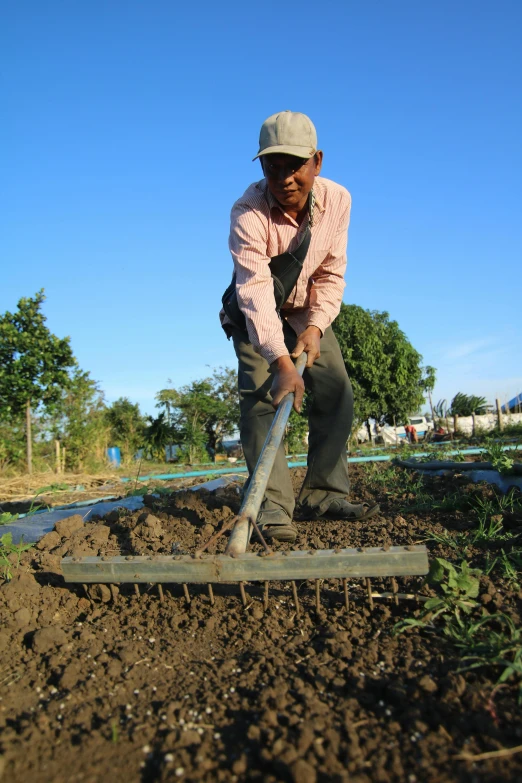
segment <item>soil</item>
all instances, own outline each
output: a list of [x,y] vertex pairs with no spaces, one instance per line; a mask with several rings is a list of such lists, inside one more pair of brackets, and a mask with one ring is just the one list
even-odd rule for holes
[[[393,635],[396,622],[419,612],[418,603],[377,601],[371,611],[361,582],[350,582],[350,611],[346,612],[337,580],[322,584],[320,612],[316,610],[313,583],[299,585],[301,616],[297,618],[289,583],[271,584],[268,610],[263,609],[262,588],[247,585],[248,605],[244,609],[235,586],[216,586],[214,607],[205,591],[191,587],[188,605],[179,586],[165,588],[162,602],[154,585],[135,596],[133,585],[84,587],[64,584],[60,571],[62,556],[191,552],[239,509],[239,488],[233,485],[211,493],[186,491],[158,498],[145,496],[146,510],[112,514],[85,524],[79,515],[63,520],[12,567],[13,578],[0,585],[0,777],[10,781],[96,783],[100,781],[246,781],[310,783],[420,783],[522,781],[522,753],[476,761],[458,759],[460,753],[477,754],[522,745],[522,724],[516,681],[497,687],[498,669],[459,672],[458,651],[444,635],[417,629]],[[416,498],[413,483],[382,480],[390,466],[351,468],[354,500],[379,500],[382,513],[363,523],[299,522],[298,549],[420,543],[428,532],[463,531],[475,524],[470,511],[408,512]],[[500,579],[480,578],[483,612],[506,612],[520,626],[522,592]],[[488,498],[494,490],[460,476],[423,478],[425,490],[438,500],[452,493]],[[429,541],[430,555],[461,561],[457,553]],[[507,513],[502,522],[514,532],[522,532],[522,519]],[[401,579],[400,589],[411,593],[421,588],[420,578]],[[485,565],[484,550],[470,552],[473,565]],[[293,471],[296,489],[302,480],[303,470]],[[374,589],[390,587],[375,580]]]

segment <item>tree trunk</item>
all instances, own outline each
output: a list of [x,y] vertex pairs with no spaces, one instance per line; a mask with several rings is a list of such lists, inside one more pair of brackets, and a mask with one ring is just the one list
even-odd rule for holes
[[502,431],[503,429],[503,422],[502,411],[500,401],[497,397],[496,401],[497,417],[499,430]]
[[435,429],[436,423],[437,423],[433,406],[432,401],[431,391],[429,389],[428,392],[428,396],[432,417],[433,426]]
[[55,469],[57,474],[61,473],[61,461],[60,446],[60,442],[57,438],[55,441]]
[[454,427],[454,438],[458,437],[457,436],[458,420],[458,415],[454,415],[453,417]]
[[27,472],[32,475],[32,443],[31,420],[31,403],[29,399],[26,404],[26,436],[27,468]]
[[472,434],[474,438],[476,434],[476,415],[474,411],[472,414]]

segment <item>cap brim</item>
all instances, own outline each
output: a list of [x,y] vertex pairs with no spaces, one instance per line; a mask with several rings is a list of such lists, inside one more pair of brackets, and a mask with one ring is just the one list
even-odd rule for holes
[[255,160],[265,155],[274,154],[285,154],[294,156],[299,158],[308,159],[312,157],[317,151],[309,146],[304,147],[302,146],[276,145],[257,152],[259,153],[252,159]]

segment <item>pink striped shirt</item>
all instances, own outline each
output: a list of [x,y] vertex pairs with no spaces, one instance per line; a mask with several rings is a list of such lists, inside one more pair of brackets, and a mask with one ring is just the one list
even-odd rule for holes
[[[248,335],[253,346],[270,364],[281,356],[289,354],[284,342],[281,320],[276,311],[271,274],[268,264],[273,256],[296,248],[308,221],[308,215],[301,226],[283,210],[270,193],[264,179],[251,185],[232,208],[229,244],[236,274],[236,287],[239,305],[246,317]],[[314,184],[315,206],[310,246],[298,281],[281,313],[298,335],[310,325],[317,326],[323,333],[339,313],[345,282],[347,236],[352,198],[345,188],[325,178],[317,177]],[[223,327],[229,322],[222,309],[220,316]]]

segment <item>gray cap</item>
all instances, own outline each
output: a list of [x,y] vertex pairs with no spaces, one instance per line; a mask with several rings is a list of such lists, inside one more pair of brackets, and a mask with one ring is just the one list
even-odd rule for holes
[[310,158],[317,152],[317,133],[312,121],[304,114],[287,110],[270,116],[262,125],[259,140],[259,151],[253,160],[263,155],[278,153],[292,155],[301,158]]

